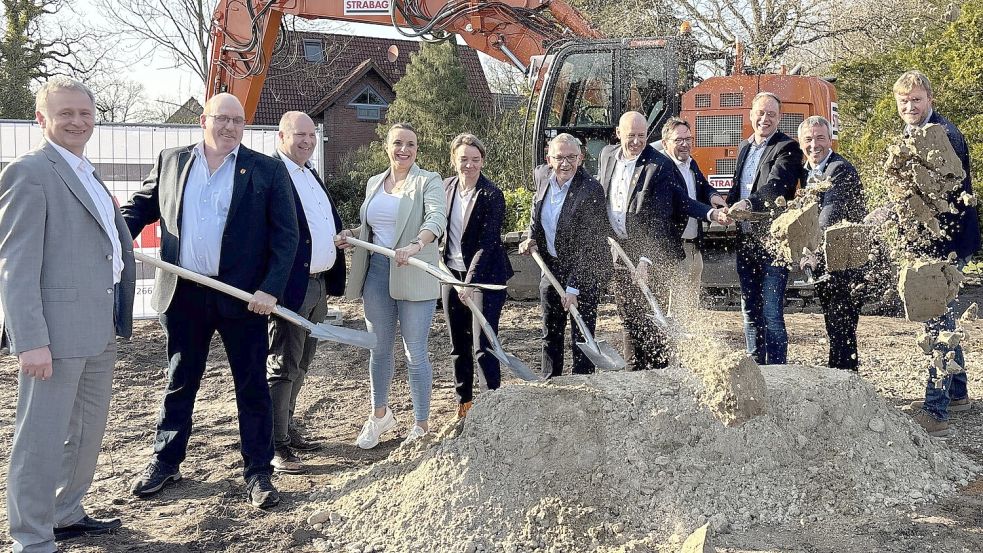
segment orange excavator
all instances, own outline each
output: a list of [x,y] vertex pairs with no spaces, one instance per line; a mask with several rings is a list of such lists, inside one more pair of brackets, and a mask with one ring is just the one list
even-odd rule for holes
[[[690,122],[695,139],[693,155],[712,183],[723,192],[730,187],[741,141],[752,133],[748,115],[752,98],[760,91],[774,92],[784,101],[780,129],[794,137],[799,122],[811,115],[823,115],[837,127],[836,94],[831,83],[816,77],[784,74],[751,74],[744,70],[739,46],[734,54],[704,51],[693,37],[689,24],[684,22],[676,36],[649,38],[603,38],[577,10],[563,0],[220,0],[212,19],[213,48],[205,95],[228,92],[242,100],[248,121],[254,115],[284,15],[391,26],[408,37],[438,40],[457,35],[475,49],[524,71],[537,94],[532,133],[525,136],[533,165],[543,164],[546,141],[564,131],[580,138],[587,148],[586,168],[595,173],[599,149],[615,141],[615,130],[620,114],[633,109],[647,116],[650,142],[658,141],[664,120],[677,114]],[[696,66],[702,60],[723,60],[729,67],[726,75],[700,79]],[[708,277],[719,281],[727,303],[733,301],[736,279],[730,262],[726,274]],[[725,240],[729,233],[716,229],[715,235]]]

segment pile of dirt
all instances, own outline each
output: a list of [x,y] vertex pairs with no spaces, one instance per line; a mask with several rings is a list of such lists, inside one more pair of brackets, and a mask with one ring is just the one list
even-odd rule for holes
[[768,389],[769,411],[733,428],[723,425],[701,399],[705,394],[703,380],[684,368],[632,373],[623,372],[553,379],[549,383],[512,385],[483,395],[466,419],[421,444],[396,450],[387,460],[340,478],[333,486],[312,496],[321,513],[311,519],[325,537],[313,543],[320,550],[382,551],[608,551],[675,550],[692,530],[708,523],[715,533],[743,533],[760,526],[787,528],[885,516],[950,493],[980,471],[980,467],[928,437],[904,415],[886,403],[869,383],[848,373],[800,365],[761,368]]

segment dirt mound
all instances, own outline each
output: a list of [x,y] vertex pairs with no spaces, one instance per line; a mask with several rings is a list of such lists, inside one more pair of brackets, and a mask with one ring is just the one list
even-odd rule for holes
[[330,489],[313,494],[318,506],[331,514],[322,521],[325,540],[315,544],[320,549],[407,551],[625,551],[676,548],[688,533],[707,522],[717,532],[744,532],[759,525],[780,526],[844,521],[859,515],[873,517],[950,493],[981,468],[931,438],[879,396],[871,385],[854,375],[822,368],[790,365],[762,368],[770,404],[768,412],[737,427],[726,427],[701,402],[703,381],[685,369],[559,378],[545,384],[512,385],[484,395],[466,419],[425,444],[395,451],[388,460],[342,478]]

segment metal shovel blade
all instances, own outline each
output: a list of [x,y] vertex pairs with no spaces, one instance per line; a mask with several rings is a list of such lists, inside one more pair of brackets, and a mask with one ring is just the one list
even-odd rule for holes
[[375,348],[377,344],[377,337],[375,333],[370,333],[340,326],[332,325],[328,323],[323,323],[315,324],[311,323],[310,326],[305,326],[311,336],[321,341],[332,341],[369,349]]
[[483,332],[488,339],[492,347],[492,355],[509,368],[517,378],[527,381],[539,381],[544,379],[541,376],[535,373],[524,363],[514,356],[505,352],[498,338],[490,324],[484,316],[477,304],[470,298],[466,298],[465,304],[472,311],[473,315],[480,325]]
[[619,370],[624,369],[627,363],[615,349],[604,340],[596,340],[592,342],[584,341],[576,344],[598,369],[605,370]]

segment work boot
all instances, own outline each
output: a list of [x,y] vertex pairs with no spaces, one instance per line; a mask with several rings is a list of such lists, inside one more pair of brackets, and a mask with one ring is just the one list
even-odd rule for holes
[[155,459],[148,464],[141,475],[132,481],[130,490],[132,494],[142,497],[146,497],[155,494],[171,483],[179,481],[182,477],[177,467],[173,467]]
[[920,410],[914,415],[914,419],[931,437],[945,437],[951,435],[953,431],[949,426],[948,422],[939,420],[924,410]]
[[[959,399],[952,399],[949,404],[948,411],[951,412],[962,412],[972,410],[972,402],[967,395],[967,397]],[[909,406],[913,410],[923,409],[925,401],[921,400],[911,402]]]
[[457,414],[457,419],[462,419],[466,417],[468,412],[472,408],[473,402],[470,401],[459,404]]
[[302,474],[306,472],[306,468],[303,464],[301,459],[288,447],[284,447],[275,449],[275,454],[271,462],[275,473],[292,474]]
[[247,498],[252,506],[262,509],[268,509],[274,507],[280,503],[280,495],[272,483],[268,474],[258,474],[250,478],[247,484]]

